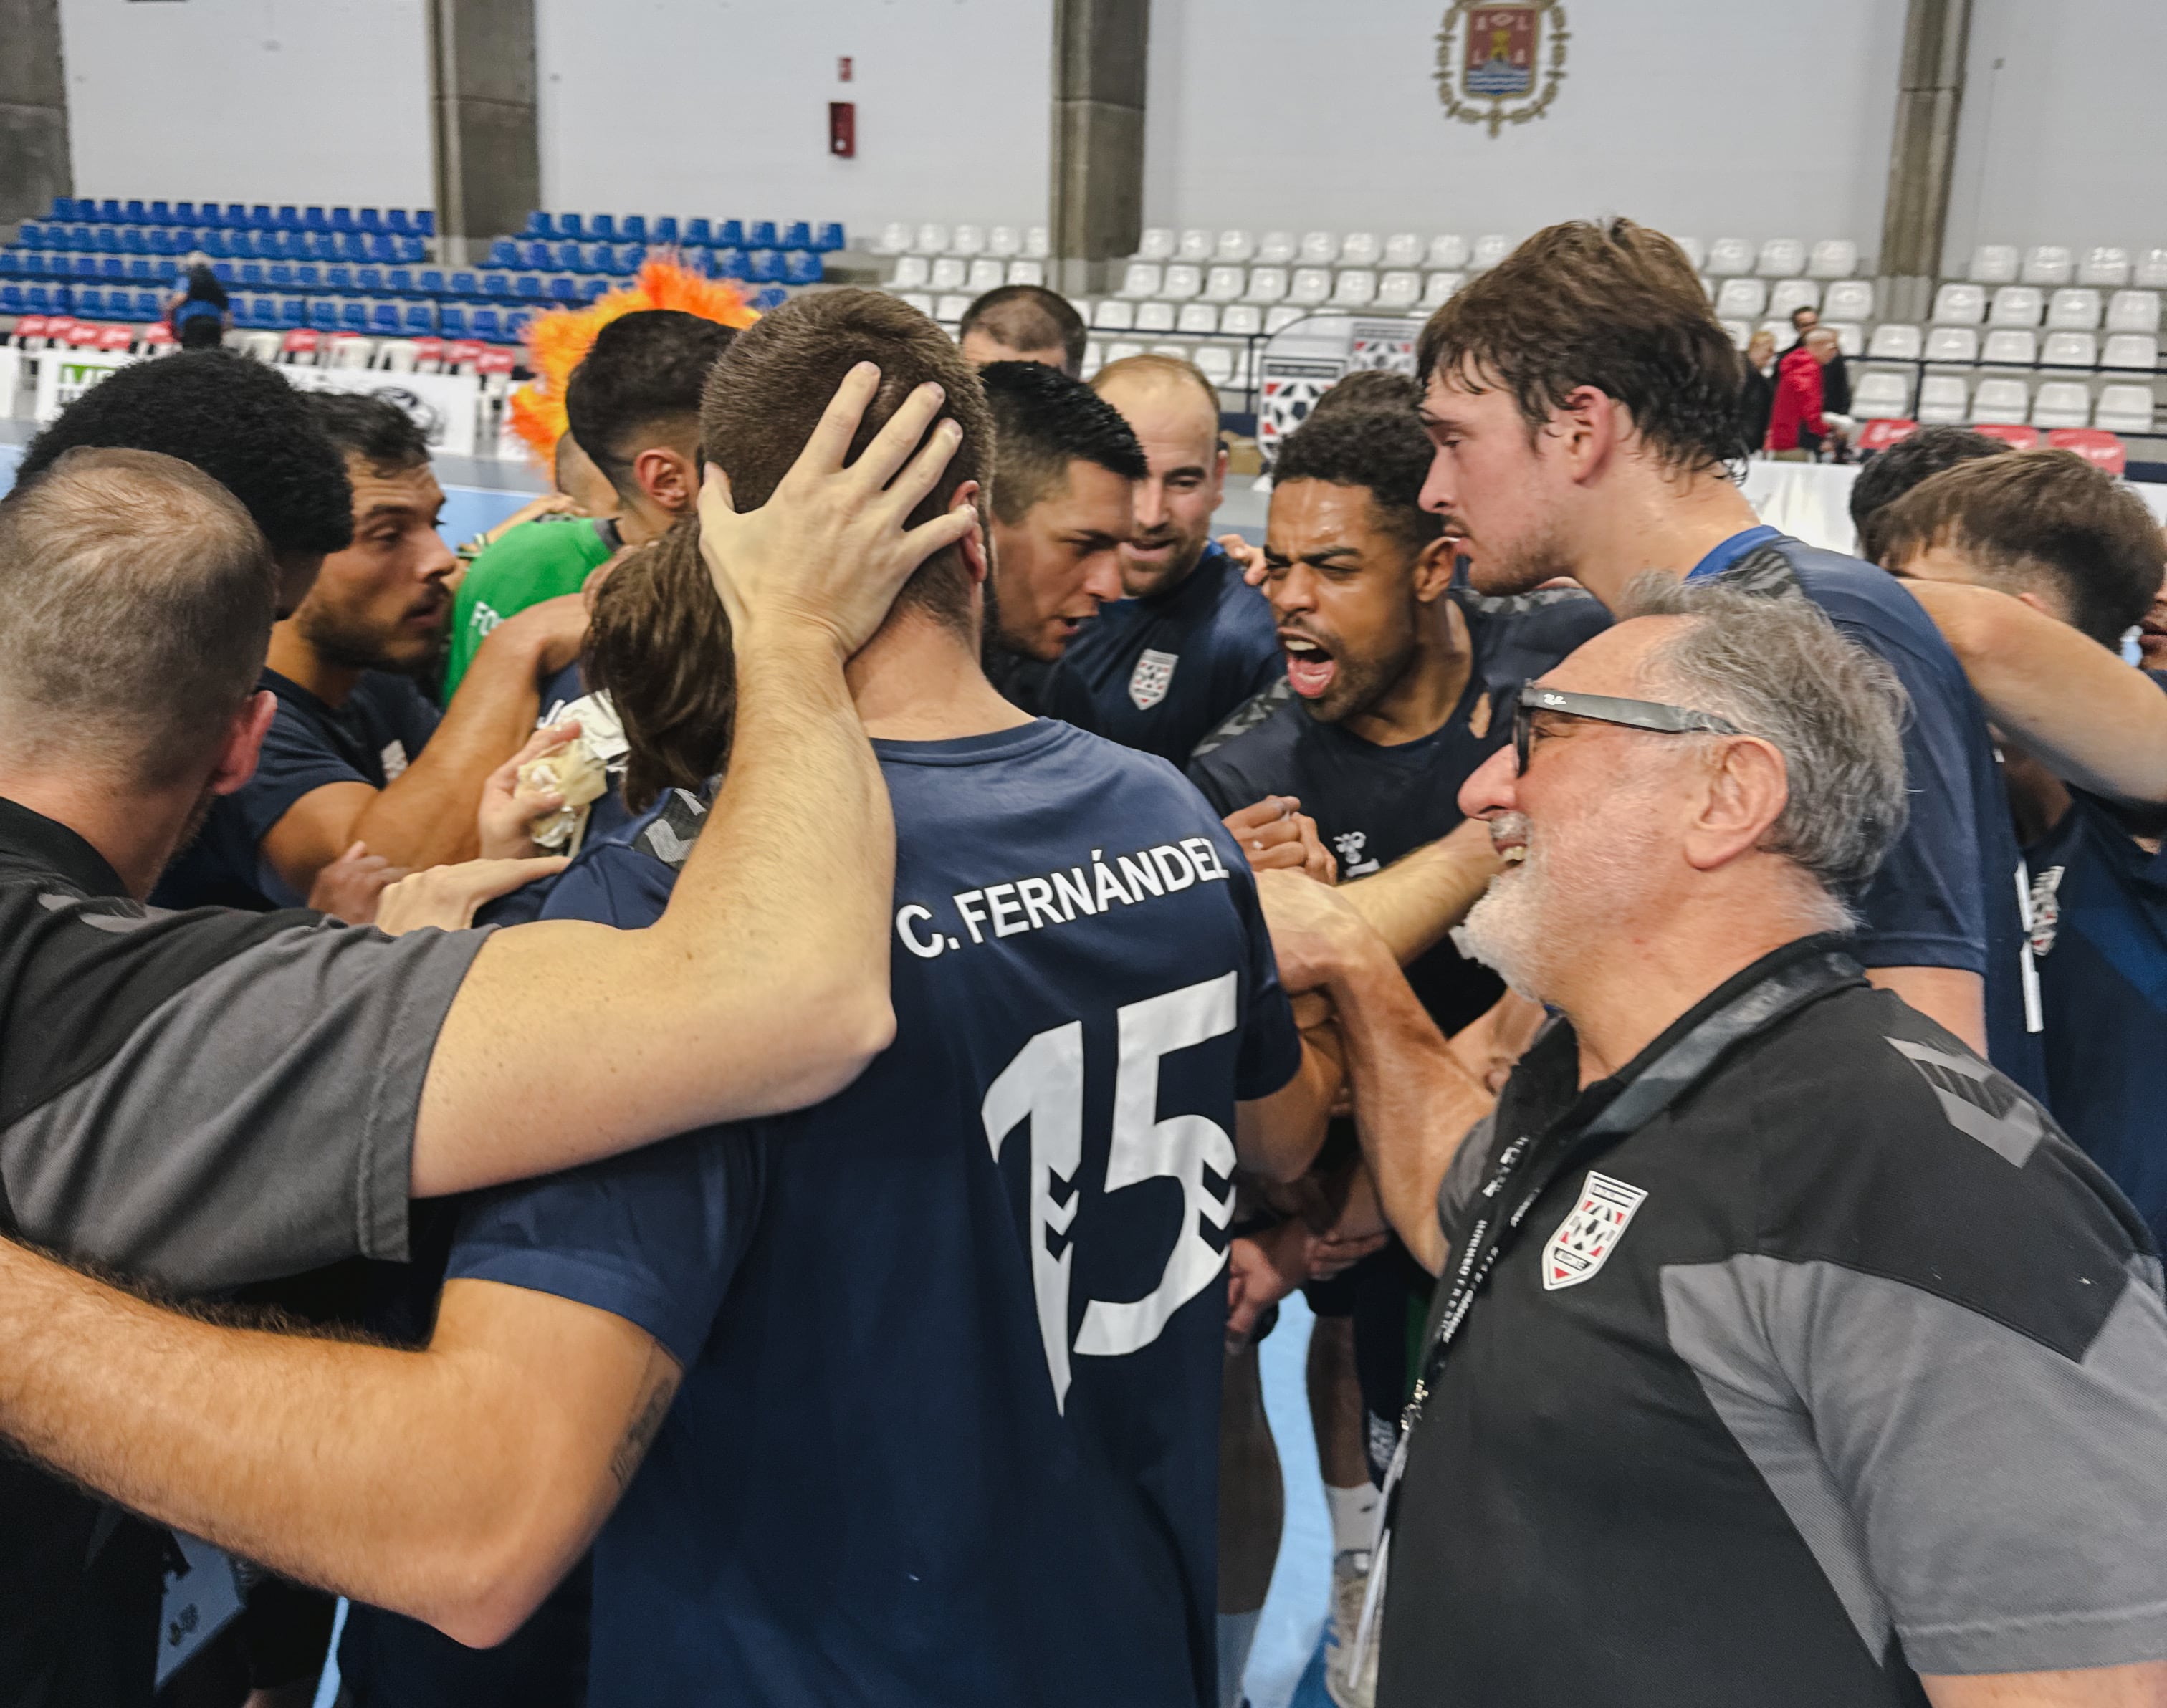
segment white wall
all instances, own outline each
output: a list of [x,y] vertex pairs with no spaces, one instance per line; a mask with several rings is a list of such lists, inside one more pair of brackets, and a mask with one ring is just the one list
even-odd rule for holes
[[2167,62],[2167,8],[2156,0],[1973,0],[1972,37],[1947,233],[1947,271],[1960,271],[1974,244],[2059,242],[2075,248],[2108,244],[2136,250],[2167,243],[2167,195],[2161,188],[2162,163],[2167,161],[2167,103],[2160,98],[2159,80]]
[[130,0],[61,0],[74,182],[79,195],[423,208],[432,202],[428,68],[422,0],[190,0],[180,4],[132,4]]
[[1439,0],[1362,0],[1327,8],[1307,0],[1157,0],[1153,8],[1147,121],[1147,224],[1524,234],[1560,218],[1621,212],[1684,235],[1854,237],[1869,258],[1878,246],[1905,8],[1896,0],[1820,0],[1809,6],[1769,0],[1570,0],[1567,74],[1548,115],[1490,137],[1486,128],[1447,118],[1434,87]]
[[[543,196],[554,209],[843,220],[856,241],[890,219],[936,219],[1031,224],[1045,220],[1049,169],[1052,0],[537,0]],[[856,103],[858,157],[842,161],[828,154],[828,103]],[[837,82],[837,60],[852,58],[854,82]]]

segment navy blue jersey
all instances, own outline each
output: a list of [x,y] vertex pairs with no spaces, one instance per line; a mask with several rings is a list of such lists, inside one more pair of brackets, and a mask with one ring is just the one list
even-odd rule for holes
[[1931,620],[1893,576],[1861,560],[1809,546],[1766,526],[1742,531],[1707,554],[1688,579],[1723,574],[1751,588],[1799,589],[1846,634],[1887,662],[1910,694],[1912,711],[1903,732],[1910,808],[1907,826],[1857,904],[1864,922],[1853,950],[1866,967],[1934,966],[1975,972],[1984,976],[1989,1056],[1994,1066],[2042,1102],[2048,1097],[2036,1002],[2027,994],[2033,976],[2020,902],[2028,882],[2016,842],[1998,759],[1981,704]]
[[1164,596],[1109,603],[1076,635],[1048,681],[1043,711],[1116,742],[1184,764],[1197,743],[1234,710],[1284,674],[1274,615],[1265,596],[1246,584],[1238,566],[1213,542],[1189,575]]
[[[1205,1705],[1214,1700],[1217,1443],[1236,1099],[1268,1095],[1293,1074],[1300,1050],[1248,870],[1205,805],[1172,768],[1049,720],[960,741],[877,744],[898,822],[893,1044],[845,1092],[794,1116],[708,1130],[493,1198],[468,1222],[450,1271],[557,1294],[613,1312],[650,1332],[686,1368],[684,1384],[652,1451],[596,1545],[593,1701],[938,1705]],[[667,893],[669,867],[638,845],[585,852],[550,905],[630,927],[651,922]]]
[[2167,857],[2138,843],[2111,807],[2079,794],[2071,811],[2027,854],[2032,877],[2032,930],[2043,1013],[2046,1075],[2058,1121],[2125,1193],[2167,1249]]
[[151,899],[158,906],[177,907],[215,904],[261,910],[304,905],[305,899],[284,883],[258,850],[262,838],[302,796],[327,784],[358,782],[380,791],[419,755],[442,715],[409,679],[387,672],[365,671],[342,706],[334,707],[277,672],[265,669],[257,685],[275,694],[278,704],[253,777],[240,791],[215,802],[196,842],[170,865]]
[[[1336,856],[1342,880],[1363,876],[1449,833],[1463,820],[1457,801],[1461,785],[1493,753],[1510,742],[1513,712],[1523,681],[1543,674],[1612,621],[1605,607],[1584,592],[1555,591],[1490,599],[1455,590],[1468,628],[1473,664],[1460,703],[1436,732],[1396,746],[1372,743],[1337,723],[1320,722],[1281,680],[1205,738],[1188,775],[1223,817],[1274,794],[1295,796]],[[1502,985],[1489,970],[1464,958],[1448,939],[1407,968],[1409,981],[1433,1019],[1448,1034],[1476,1018],[1502,995]]]

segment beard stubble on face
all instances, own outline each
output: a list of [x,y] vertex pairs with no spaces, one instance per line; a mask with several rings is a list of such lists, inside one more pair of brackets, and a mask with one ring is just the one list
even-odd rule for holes
[[1477,592],[1491,596],[1510,596],[1534,590],[1552,579],[1572,577],[1576,573],[1556,519],[1546,516],[1518,538],[1507,542],[1493,555],[1481,549],[1470,555],[1469,581]]
[[398,671],[409,669],[415,661],[414,654],[395,649],[384,634],[365,627],[327,608],[305,605],[294,618],[299,634],[324,664],[345,669]]
[[1311,719],[1321,723],[1343,723],[1370,712],[1386,696],[1397,688],[1417,663],[1418,649],[1411,620],[1398,644],[1383,657],[1359,662],[1342,653],[1335,639],[1319,633],[1312,637],[1331,654],[1337,671],[1330,689],[1316,700],[1301,702]]

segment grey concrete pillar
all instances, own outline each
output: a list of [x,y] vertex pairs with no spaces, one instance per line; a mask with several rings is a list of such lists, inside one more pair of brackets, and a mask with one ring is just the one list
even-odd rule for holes
[[469,261],[472,246],[522,227],[527,213],[540,204],[534,0],[429,0],[428,18],[431,55],[436,214],[443,257],[455,264]]
[[1141,236],[1143,199],[1144,124],[1150,0],[1055,0],[1051,208],[1051,235],[1057,286],[1072,295],[1102,288],[1108,259],[1133,254]]
[[0,227],[47,214],[54,196],[73,193],[59,0],[0,0]]
[[1880,253],[1881,312],[1884,317],[1916,323],[1925,320],[1942,261],[1968,41],[1971,0],[1909,0]]

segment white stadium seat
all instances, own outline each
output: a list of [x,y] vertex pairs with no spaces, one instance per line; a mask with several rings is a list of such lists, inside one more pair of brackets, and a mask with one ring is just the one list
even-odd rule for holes
[[1746,349],[1752,334],[1752,327],[1750,322],[1743,320],[1725,319],[1719,322],[1735,348],[1741,352]]
[[1374,233],[1354,233],[1346,236],[1338,257],[1339,262],[1343,266],[1372,268],[1376,266],[1381,253],[1381,246]]
[[936,292],[960,290],[964,288],[967,277],[967,263],[958,257],[941,256],[932,261],[930,280],[930,288]]
[[947,254],[950,245],[950,229],[944,225],[928,223],[920,225],[917,229],[912,246],[915,252],[930,256]]
[[1898,323],[1884,323],[1876,326],[1869,340],[1868,353],[1868,359],[1908,361],[1919,359],[1922,350],[1922,336],[1919,326]]
[[1470,271],[1486,271],[1498,265],[1513,252],[1515,245],[1513,240],[1498,233],[1483,235],[1476,241],[1470,255]]
[[1379,309],[1411,309],[1419,301],[1422,288],[1421,276],[1417,272],[1406,270],[1396,270],[1385,272],[1379,280],[1375,304]]
[[1328,303],[1334,308],[1361,309],[1370,306],[1376,293],[1377,277],[1374,271],[1365,267],[1344,269],[1338,272],[1335,287]]
[[2048,309],[2047,325],[2051,330],[2092,330],[2099,327],[2102,313],[2100,291],[2087,288],[2056,288]]
[[2159,293],[2151,290],[2117,290],[2109,302],[2104,325],[2109,332],[2156,333],[2159,330],[2161,309]]
[[1672,240],[1687,256],[1697,272],[1703,269],[1707,257],[1706,246],[1698,237],[1680,236],[1673,235]]
[[412,373],[416,369],[419,356],[419,346],[414,340],[392,339],[383,341],[379,351],[379,364],[386,371]]
[[1285,266],[1293,263],[1299,252],[1298,241],[1290,231],[1271,231],[1264,234],[1259,241],[1255,258],[1258,262],[1268,265]]
[[2080,285],[2119,290],[2130,282],[2131,262],[2127,251],[2114,247],[2095,247],[2086,251],[2078,267],[2076,281]]
[[1007,264],[1005,283],[1010,285],[1025,285],[1044,287],[1045,268],[1042,261],[1017,258]]
[[910,250],[914,233],[913,226],[904,222],[892,222],[883,226],[874,252],[888,255],[900,254]]
[[1131,262],[1126,268],[1119,293],[1121,296],[1134,300],[1154,298],[1159,294],[1163,272],[1161,266],[1152,262]]
[[1820,240],[1812,246],[1806,268],[1808,277],[1825,280],[1849,279],[1857,271],[1858,261],[1857,244],[1849,240]]
[[1725,237],[1717,239],[1710,246],[1705,270],[1710,277],[1725,278],[1744,276],[1751,272],[1755,257],[1755,248],[1746,239]]
[[982,256],[970,262],[966,288],[974,294],[996,288],[1006,283],[1007,267],[1002,261],[990,256]]
[[1284,267],[1260,266],[1251,269],[1243,300],[1253,304],[1270,304],[1285,300],[1288,288],[1288,272]]
[[1219,309],[1208,303],[1192,302],[1181,305],[1174,330],[1184,336],[1211,336],[1219,332]]
[[1230,229],[1220,233],[1214,252],[1214,259],[1221,263],[1244,263],[1250,260],[1256,251],[1257,244],[1254,234],[1245,230]]
[[1821,324],[1836,332],[1838,337],[1840,352],[1848,359],[1863,357],[1865,347],[1865,329],[1858,322],[1825,320]]
[[1457,271],[1438,271],[1428,273],[1418,308],[1432,311],[1443,305],[1465,283],[1465,273]]
[[1715,311],[1719,318],[1757,319],[1766,311],[1767,302],[1767,287],[1764,280],[1732,276],[1725,279],[1716,297]]
[[2097,340],[2092,332],[2053,331],[2048,334],[2042,347],[2041,360],[2046,366],[2089,368],[2096,365],[2098,356]]
[[1828,284],[1824,293],[1821,310],[1831,319],[1867,321],[1873,318],[1874,309],[1873,287],[1871,281],[1846,278]]
[[1947,375],[1928,375],[1921,381],[1915,419],[1926,425],[1961,425],[1964,421],[1968,397],[1966,384],[1962,378]]
[[1426,249],[1423,241],[1417,234],[1404,232],[1391,235],[1386,240],[1381,255],[1382,266],[1392,269],[1417,269],[1422,265]]
[[1946,325],[1978,325],[1984,320],[1985,293],[1978,284],[1949,283],[1942,285],[1937,293],[1931,317],[1934,324]]
[[1179,262],[1166,266],[1159,293],[1166,299],[1176,302],[1192,300],[1200,293],[1203,283],[1201,271],[1195,264]]
[[1016,257],[1021,252],[1022,239],[1019,228],[1004,225],[988,227],[987,240],[987,253],[1004,259]]
[[1985,285],[2011,283],[2017,280],[2020,253],[2013,245],[1985,245],[1974,248],[1966,276],[1974,283]]
[[1996,327],[2037,328],[2044,312],[2044,295],[2039,288],[2023,284],[2001,287],[1994,293],[1986,324]]
[[2024,425],[2031,407],[2028,388],[2025,381],[2003,378],[1990,378],[1979,380],[1973,395],[1969,415],[1971,424]]
[[1769,278],[1791,278],[1804,273],[1806,256],[1805,245],[1796,238],[1770,238],[1761,246],[1754,270],[1761,277]]
[[1304,235],[1300,244],[1299,259],[1305,267],[1329,267],[1338,258],[1339,243],[1337,235],[1322,231],[1312,231]]
[[1433,271],[1464,272],[1468,265],[1471,251],[1465,238],[1454,234],[1443,234],[1432,238],[1423,263],[1426,269]]
[[1283,304],[1271,307],[1267,312],[1264,326],[1264,336],[1269,336],[1306,317],[1309,311],[1304,308]]
[[1255,336],[1262,331],[1263,311],[1258,306],[1250,304],[1234,304],[1223,308],[1221,315],[1221,332],[1227,336]]
[[972,225],[957,225],[952,230],[949,252],[967,258],[983,254],[988,245],[984,228]]
[[1221,265],[1211,267],[1206,278],[1203,295],[1205,301],[1212,303],[1227,303],[1240,299],[1246,288],[1247,270],[1239,265]]
[[1175,258],[1185,262],[1200,263],[1211,262],[1216,251],[1217,238],[1213,231],[1192,228],[1182,230],[1178,243]]
[[1778,349],[1782,349],[1788,343],[1795,341],[1793,336],[1793,330],[1788,320],[1772,316],[1760,322],[1759,325],[1752,329],[1754,332],[1765,332],[1775,340]]
[[2069,249],[2058,246],[2038,246],[2026,252],[2020,274],[2021,282],[2050,287],[2068,286],[2074,273],[2074,260]]
[[1044,260],[1051,256],[1050,230],[1045,225],[1031,225],[1024,230],[1022,255],[1028,258]]
[[1159,343],[1150,346],[1150,353],[1178,361],[1187,362],[1191,361],[1192,352],[1190,346],[1168,343]]
[[2042,382],[2034,399],[2031,416],[2031,424],[2042,428],[2083,427],[2090,424],[2090,400],[2087,387],[2081,383],[2068,381]]
[[1902,419],[1907,415],[1910,404],[1910,383],[1908,376],[1888,371],[1875,371],[1862,374],[1853,383],[1852,414],[1858,419]]
[[2005,328],[1989,330],[1984,341],[1981,358],[1986,364],[2029,367],[2037,360],[2037,334],[2029,328]]
[[936,300],[934,319],[940,323],[951,325],[960,321],[968,308],[971,299],[967,295],[958,293],[942,296]]
[[1137,341],[1117,341],[1107,344],[1105,352],[1105,364],[1110,364],[1146,353],[1146,346]]
[[2167,247],[2154,247],[2145,250],[2138,258],[2133,271],[2132,283],[2139,288],[2167,289]]
[[930,319],[933,317],[934,300],[930,295],[921,292],[898,293],[898,299]]
[[1090,325],[1096,329],[1125,330],[1133,329],[1135,323],[1135,304],[1127,300],[1110,297],[1098,303],[1091,315]]
[[2154,402],[2151,389],[2145,385],[2112,384],[2103,387],[2097,399],[2093,425],[2105,430],[2127,434],[2148,434],[2151,431]]
[[1147,228],[1142,234],[1136,255],[1138,260],[1163,262],[1173,258],[1177,241],[1176,233],[1170,228]]
[[1291,277],[1288,300],[1299,306],[1311,307],[1322,304],[1329,298],[1333,287],[1333,275],[1328,268],[1319,267],[1306,267],[1295,269]]
[[1937,326],[1931,329],[1927,335],[1923,354],[1926,360],[1935,362],[1969,364],[1977,362],[1979,352],[1979,332],[1973,326]]
[[1136,304],[1134,330],[1141,333],[1167,334],[1175,330],[1175,305],[1161,300]]
[[1195,361],[1199,370],[1218,388],[1225,389],[1235,384],[1234,352],[1222,346],[1200,346],[1195,352]]
[[1776,283],[1771,289],[1767,309],[1769,315],[1788,323],[1790,315],[1801,307],[1819,309],[1820,304],[1820,288],[1817,282],[1804,278],[1786,277]]
[[2122,333],[2109,336],[2100,360],[2100,367],[2120,371],[2154,370],[2158,365],[2159,355],[2157,335],[2143,333]]
[[925,286],[930,280],[931,263],[925,256],[915,255],[903,255],[898,258],[894,269],[887,283],[892,290],[914,289]]
[[1105,363],[1104,346],[1099,340],[1087,340],[1081,370],[1081,377],[1088,382]]

